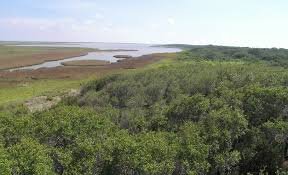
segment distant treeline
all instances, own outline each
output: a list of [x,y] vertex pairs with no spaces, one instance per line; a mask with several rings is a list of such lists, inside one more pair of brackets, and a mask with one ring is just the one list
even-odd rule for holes
[[182,58],[185,59],[192,59],[219,60],[238,60],[253,61],[255,62],[260,61],[264,61],[272,65],[276,66],[280,66],[287,67],[288,65],[288,49],[278,48],[260,48],[238,47],[219,46],[209,45],[187,45],[176,44],[172,45],[163,45],[166,47],[174,47],[181,48],[187,52],[183,52]]

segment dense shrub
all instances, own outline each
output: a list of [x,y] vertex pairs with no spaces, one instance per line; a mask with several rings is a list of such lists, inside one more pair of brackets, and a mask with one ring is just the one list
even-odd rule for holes
[[[49,110],[31,114],[22,106],[2,107],[0,113],[0,174],[127,174],[135,175],[142,174],[178,174],[182,175],[191,174],[244,174],[251,173],[255,174],[264,173],[272,174],[285,172],[285,165],[288,154],[286,149],[288,145],[285,141],[288,133],[288,111],[287,107],[288,99],[288,69],[273,66],[269,64],[286,63],[287,50],[279,49],[260,49],[206,46],[195,46],[191,48],[187,46],[190,50],[180,54],[179,58],[169,65],[131,73],[109,76],[105,78],[93,81],[84,86],[79,96],[66,99],[57,106]],[[257,61],[270,62],[266,64]]]

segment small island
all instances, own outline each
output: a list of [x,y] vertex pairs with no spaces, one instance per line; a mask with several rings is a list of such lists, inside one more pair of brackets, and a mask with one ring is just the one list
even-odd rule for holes
[[110,62],[109,61],[99,60],[77,60],[73,61],[69,61],[60,63],[65,66],[102,66],[110,64]]
[[112,57],[118,58],[127,59],[128,58],[132,58],[132,56],[130,55],[116,55]]

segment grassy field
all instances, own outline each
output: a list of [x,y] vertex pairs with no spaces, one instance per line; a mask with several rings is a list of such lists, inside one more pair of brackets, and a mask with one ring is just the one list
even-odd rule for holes
[[70,89],[79,88],[82,83],[89,80],[88,78],[84,80],[42,80],[30,82],[25,82],[19,83],[16,85],[11,86],[13,87],[6,86],[8,87],[0,87],[0,105],[3,104],[13,102],[21,102],[32,97],[37,96],[51,94],[51,95],[56,94],[54,95],[59,94],[65,91]]

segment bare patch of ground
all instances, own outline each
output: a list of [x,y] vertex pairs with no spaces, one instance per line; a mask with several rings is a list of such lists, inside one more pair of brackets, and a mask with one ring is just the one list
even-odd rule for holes
[[42,111],[50,108],[57,104],[61,101],[61,98],[57,96],[58,97],[52,97],[42,96],[38,96],[40,97],[35,97],[31,99],[28,100],[24,103],[31,112]]
[[42,96],[34,97],[30,99],[25,101],[24,105],[28,108],[30,112],[34,112],[46,110],[51,108],[56,105],[65,97],[67,97],[76,96],[80,94],[80,91],[76,89],[71,89],[71,90],[65,93],[63,94],[65,95],[59,96],[50,97],[48,96]]

